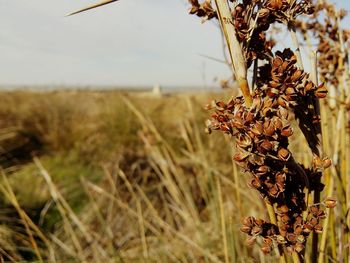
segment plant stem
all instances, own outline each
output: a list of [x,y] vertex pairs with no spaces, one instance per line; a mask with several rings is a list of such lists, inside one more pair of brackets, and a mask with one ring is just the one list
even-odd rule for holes
[[215,0],[218,15],[222,30],[224,34],[227,44],[229,51],[230,56],[232,63],[232,68],[238,84],[245,100],[246,106],[250,107],[252,103],[252,97],[250,92],[249,85],[247,79],[247,70],[245,61],[242,49],[236,35],[236,30],[233,24],[230,8],[228,4],[227,0]]

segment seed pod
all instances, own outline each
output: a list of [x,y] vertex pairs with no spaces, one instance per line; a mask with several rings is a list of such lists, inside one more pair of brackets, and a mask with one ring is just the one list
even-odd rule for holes
[[299,253],[304,250],[305,246],[301,243],[296,243],[294,246],[294,250]]
[[252,235],[259,235],[263,232],[263,228],[260,226],[254,226],[251,231]]
[[308,81],[306,85],[305,84],[305,88],[306,92],[309,92],[315,88],[314,84],[313,83]]
[[273,244],[273,240],[270,238],[263,238],[264,245],[265,244],[269,246],[272,246]]
[[336,206],[337,202],[337,200],[336,199],[332,197],[329,197],[325,199],[323,203],[324,203],[324,205],[328,208],[334,208]]
[[300,81],[298,80],[300,79],[302,75],[302,71],[300,70],[296,70],[291,77],[291,80],[294,82]]
[[271,142],[267,140],[264,140],[260,145],[260,146],[264,151],[268,152],[272,150],[272,146],[273,146]]
[[268,190],[268,191],[271,196],[276,197],[279,193],[278,187],[275,185]]
[[320,222],[315,218],[311,218],[309,221],[309,224],[314,227],[315,226]]
[[284,148],[280,148],[278,151],[277,155],[279,159],[283,161],[287,161],[289,160],[291,156],[290,152],[286,149]]
[[290,137],[293,133],[293,129],[290,125],[286,125],[288,126],[283,127],[281,131],[281,135],[285,137]]
[[288,103],[288,102],[285,98],[284,96],[279,96],[277,99],[278,104],[282,107],[287,107]]
[[250,185],[252,187],[256,189],[260,188],[261,187],[261,183],[259,179],[254,178],[254,179],[251,180]]
[[270,88],[269,90],[268,88],[267,94],[270,98],[274,98],[278,96],[279,92],[279,90],[275,88]]
[[273,59],[273,66],[272,64],[273,68],[276,68],[282,65],[283,61],[283,59],[281,57],[277,56]]
[[280,235],[277,235],[276,239],[277,243],[282,244],[286,243],[286,241],[284,237]]
[[249,154],[250,153],[244,153],[240,152],[236,154],[235,154],[233,158],[234,160],[238,162],[242,162],[248,158]]
[[256,241],[256,237],[252,236],[254,237],[249,237],[247,238],[245,244],[246,242],[247,246],[253,246],[254,245]]
[[244,225],[252,227],[254,225],[255,219],[253,217],[249,216],[250,217],[246,217],[243,219],[243,223]]
[[312,232],[313,230],[313,226],[307,223],[303,225],[305,226],[304,227],[303,232],[308,234]]
[[273,122],[275,130],[281,130],[283,126],[282,120],[280,118],[276,117],[274,117],[273,120]]
[[268,121],[264,123],[264,131],[266,135],[270,136],[274,134],[275,133],[275,129],[272,122],[270,121]]
[[314,228],[315,233],[320,234],[322,233],[323,229],[323,227],[322,226],[318,224],[318,226],[317,224]]
[[249,234],[251,233],[251,230],[252,228],[248,226],[244,225],[239,229],[244,233]]
[[265,254],[269,254],[272,250],[272,248],[270,246],[266,245],[265,245],[261,247],[261,251]]
[[322,161],[322,165],[324,169],[329,168],[332,164],[332,163],[331,159],[327,158],[324,158]]
[[257,172],[255,174],[259,176],[263,175],[270,171],[270,168],[267,166],[260,166],[257,170]]
[[249,136],[241,134],[239,134],[239,137],[237,141],[237,145],[240,147],[244,149],[248,149],[252,148],[252,140]]
[[288,223],[290,219],[288,215],[285,214],[281,216],[281,222],[284,222],[282,223],[287,224]]
[[[300,235],[303,231],[303,230],[302,226],[297,226],[294,231],[295,234],[298,235],[299,235],[298,237],[298,239]],[[302,241],[303,242],[306,240]]]
[[328,91],[326,87],[322,84],[321,85],[317,87],[315,94],[317,98],[325,98],[327,95]]
[[288,233],[286,237],[287,240],[293,243],[296,242],[297,238],[297,236],[293,233]]
[[280,118],[287,120],[289,116],[288,110],[284,108],[280,108],[277,113]]
[[258,136],[263,134],[263,124],[259,121],[260,122],[256,122],[252,128],[251,127],[251,131],[255,134],[258,135]]
[[278,207],[277,206],[277,211],[280,213],[284,214],[290,211],[289,210],[289,209],[287,205],[282,205]]

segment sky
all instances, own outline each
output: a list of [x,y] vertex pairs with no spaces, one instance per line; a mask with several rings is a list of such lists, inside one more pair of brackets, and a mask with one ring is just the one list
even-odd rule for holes
[[[158,84],[168,86],[206,86],[215,85],[215,79],[228,77],[230,73],[226,65],[202,56],[203,55],[223,59],[221,35],[216,24],[212,22],[202,24],[199,18],[188,15],[188,5],[186,0],[122,0],[101,8],[71,17],[64,17],[68,13],[98,1],[81,0],[0,0],[0,85],[93,85],[148,86]],[[350,9],[349,0],[337,0],[338,6]]]

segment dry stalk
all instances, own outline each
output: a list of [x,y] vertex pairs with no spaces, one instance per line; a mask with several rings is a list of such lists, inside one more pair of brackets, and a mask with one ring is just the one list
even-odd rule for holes
[[232,63],[233,71],[242,93],[245,100],[247,106],[250,107],[252,103],[252,99],[247,79],[247,69],[241,46],[237,38],[235,28],[233,24],[232,17],[229,6],[228,5],[227,0],[215,0],[216,5],[219,18],[222,30],[225,36],[226,41]]

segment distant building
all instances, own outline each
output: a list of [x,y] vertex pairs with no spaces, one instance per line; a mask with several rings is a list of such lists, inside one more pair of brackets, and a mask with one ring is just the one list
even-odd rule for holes
[[152,90],[152,94],[157,96],[161,96],[162,94],[162,89],[160,85],[161,84],[158,84],[154,85],[154,86]]

